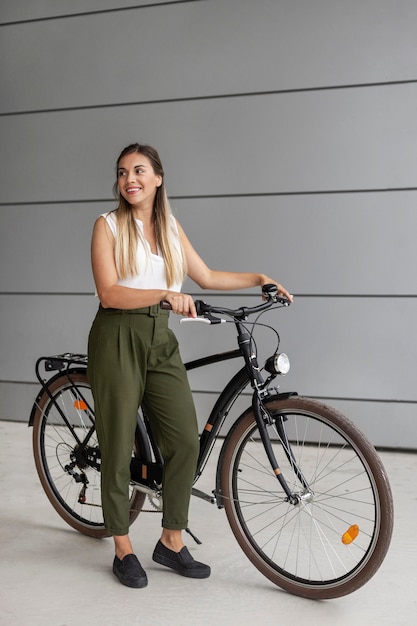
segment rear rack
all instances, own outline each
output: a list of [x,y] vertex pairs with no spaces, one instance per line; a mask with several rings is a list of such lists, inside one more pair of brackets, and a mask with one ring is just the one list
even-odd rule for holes
[[[66,417],[49,388],[50,381],[55,379],[47,373],[56,371],[57,378],[62,371],[64,377],[65,375],[75,391],[78,387],[73,381],[72,375],[81,372],[85,372],[87,367],[87,355],[76,353],[64,353],[64,354],[45,356],[40,357],[36,362],[35,369],[36,376],[41,386],[41,389],[36,397],[29,421],[29,426],[33,426],[34,413],[34,409],[38,404],[43,393],[47,393],[49,397],[54,404],[64,421],[66,421]],[[83,398],[79,388],[76,395],[86,402],[87,407],[89,402]],[[88,407],[89,411],[93,414],[91,407]]]
[[58,354],[60,355],[42,356],[37,360],[35,368],[36,375],[43,388],[44,386],[45,380],[40,372],[41,366],[45,372],[60,371],[68,370],[76,366],[81,366],[85,368],[87,367],[87,354],[71,353]]
[[40,358],[37,363],[40,363],[43,359],[45,370],[48,371],[61,370],[66,368],[72,365],[83,365],[87,366],[87,355],[83,354],[73,353],[64,353],[64,354],[45,357]]

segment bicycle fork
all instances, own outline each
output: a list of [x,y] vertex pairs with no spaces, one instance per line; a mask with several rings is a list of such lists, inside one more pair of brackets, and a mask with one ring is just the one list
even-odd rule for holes
[[[259,432],[265,451],[273,472],[278,480],[287,497],[289,503],[295,505],[299,504],[301,500],[313,495],[308,483],[297,464],[287,437],[282,423],[277,423],[271,416],[269,412],[260,399],[259,392],[255,391],[252,398],[252,408],[256,419]],[[292,491],[280,469],[279,465],[272,447],[271,440],[267,428],[268,425],[275,426],[279,439],[296,477],[297,477],[303,487],[303,494],[297,494]]]
[[[256,419],[259,432],[265,451],[273,472],[278,480],[283,490],[287,497],[289,503],[295,505],[299,504],[302,499],[309,499],[313,494],[307,482],[297,464],[283,426],[282,422],[278,424],[272,418],[268,410],[262,402],[262,398],[265,394],[265,383],[263,380],[257,360],[256,354],[252,352],[251,337],[238,321],[236,324],[238,332],[238,342],[246,363],[246,367],[250,377],[254,391],[252,398],[252,408]],[[303,494],[295,494],[290,488],[284,476],[281,471],[272,447],[271,440],[267,428],[268,425],[275,426],[280,440],[287,457],[295,474],[303,487]]]

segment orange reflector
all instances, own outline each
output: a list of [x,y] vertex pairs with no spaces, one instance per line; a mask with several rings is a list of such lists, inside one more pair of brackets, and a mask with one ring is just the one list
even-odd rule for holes
[[74,401],[74,407],[78,410],[82,410],[86,411],[88,407],[87,406],[86,402],[82,400],[78,400]]
[[342,544],[343,542],[346,546],[347,545],[353,542],[357,537],[359,533],[359,526],[357,525],[353,525],[349,527],[349,528],[342,536]]

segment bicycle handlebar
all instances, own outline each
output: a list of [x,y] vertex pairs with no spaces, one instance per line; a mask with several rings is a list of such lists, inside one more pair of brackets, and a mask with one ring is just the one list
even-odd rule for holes
[[[218,323],[222,321],[217,318],[213,317],[211,313],[226,315],[233,318],[243,320],[252,314],[261,312],[269,308],[274,304],[280,303],[283,306],[289,306],[292,302],[286,298],[278,296],[277,288],[275,284],[267,284],[262,287],[263,296],[267,299],[262,304],[251,307],[240,307],[237,309],[232,309],[221,307],[212,306],[202,300],[196,300],[195,304],[198,317],[204,317],[211,323]],[[165,300],[160,303],[161,308],[165,310],[171,310],[171,304]]]

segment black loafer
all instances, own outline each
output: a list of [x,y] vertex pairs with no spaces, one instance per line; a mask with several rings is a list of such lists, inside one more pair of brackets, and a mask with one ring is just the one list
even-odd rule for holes
[[186,577],[202,579],[210,576],[211,571],[208,565],[195,561],[185,546],[178,553],[169,549],[163,545],[161,541],[158,542],[153,553],[153,561],[172,569],[181,575]]
[[127,554],[121,561],[116,555],[113,564],[113,572],[123,585],[134,588],[141,588],[146,587],[148,583],[147,576],[135,554]]

